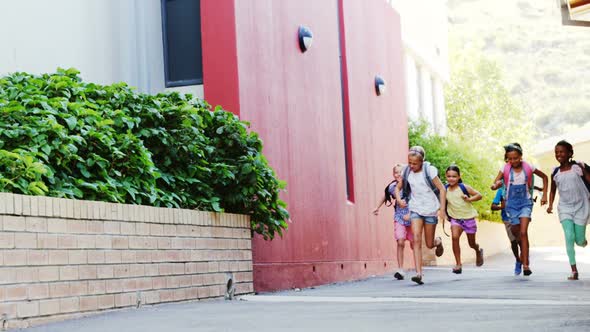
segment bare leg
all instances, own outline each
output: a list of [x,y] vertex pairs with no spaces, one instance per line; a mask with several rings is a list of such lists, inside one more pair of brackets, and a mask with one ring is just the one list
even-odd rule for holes
[[521,223],[520,226],[520,231],[521,253],[521,260],[523,264],[523,268],[525,275],[530,274],[529,261],[529,248],[528,227],[530,222],[530,218],[522,217],[524,218],[520,218]]
[[453,225],[452,227],[451,225],[452,241],[452,247],[456,262],[455,270],[461,267],[462,266],[461,259],[460,238],[463,232],[463,228],[462,227]]
[[468,243],[471,248],[475,250],[476,254],[476,266],[482,266],[484,261],[483,256],[483,251],[480,247],[478,243],[476,241],[476,235],[475,233],[473,234],[467,234]]
[[397,259],[399,271],[404,269],[404,255],[405,243],[405,239],[399,239],[401,240],[397,240]]
[[413,237],[413,246],[414,250],[413,251],[414,259],[416,270],[417,275],[422,276],[422,237],[424,225],[423,219],[413,219],[411,223],[412,227]]

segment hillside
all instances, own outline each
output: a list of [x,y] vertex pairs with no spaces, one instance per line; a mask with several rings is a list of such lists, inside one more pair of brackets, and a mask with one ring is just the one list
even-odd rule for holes
[[590,28],[562,26],[559,8],[554,0],[539,1],[527,0],[449,0],[449,38],[458,41],[458,45],[480,45],[484,54],[497,61],[503,70],[506,83],[514,97],[521,100],[527,109],[532,115],[539,130],[537,137],[551,136],[582,127],[590,121]]

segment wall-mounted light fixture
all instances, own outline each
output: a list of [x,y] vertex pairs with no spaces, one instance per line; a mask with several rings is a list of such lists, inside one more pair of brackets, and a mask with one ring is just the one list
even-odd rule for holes
[[307,27],[303,26],[300,26],[299,29],[298,36],[299,42],[299,46],[302,52],[305,52],[311,47],[313,39],[313,34],[311,30]]
[[386,83],[384,79],[378,75],[376,75],[375,78],[375,90],[377,95],[379,96],[384,93],[385,93],[386,89]]

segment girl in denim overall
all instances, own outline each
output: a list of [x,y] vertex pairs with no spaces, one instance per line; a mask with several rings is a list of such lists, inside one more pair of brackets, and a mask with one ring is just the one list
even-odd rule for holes
[[542,178],[543,182],[543,194],[541,200],[541,205],[547,204],[547,188],[548,178],[546,174],[530,165],[522,160],[522,149],[518,143],[513,143],[504,147],[506,152],[507,163],[499,172],[491,188],[493,190],[497,190],[504,182],[506,189],[505,210],[510,222],[513,234],[518,238],[521,245],[521,261],[523,265],[523,273],[526,277],[532,274],[529,264],[529,251],[528,228],[531,218],[533,203],[531,191],[533,187],[532,182],[533,173]]
[[397,243],[397,257],[398,269],[393,276],[398,280],[403,280],[405,276],[404,267],[404,258],[405,242],[406,240],[410,242],[410,246],[413,250],[412,242],[413,238],[411,227],[409,208],[397,206],[395,198],[395,188],[401,180],[401,172],[403,168],[403,164],[396,164],[393,168],[393,175],[394,179],[385,189],[385,195],[379,202],[377,207],[373,211],[373,215],[378,215],[380,207],[384,204],[388,206],[394,205],[394,237]]
[[560,164],[552,173],[552,180],[549,203],[547,210],[548,213],[552,213],[554,199],[556,191],[559,190],[560,196],[558,207],[559,219],[563,228],[566,242],[566,250],[571,268],[571,274],[567,280],[578,280],[579,276],[576,264],[574,243],[584,248],[587,244],[586,235],[586,227],[590,218],[590,193],[583,180],[590,182],[590,173],[585,168],[583,163],[578,163],[572,160],[573,156],[573,148],[571,144],[566,141],[559,141],[555,147],[555,157]]

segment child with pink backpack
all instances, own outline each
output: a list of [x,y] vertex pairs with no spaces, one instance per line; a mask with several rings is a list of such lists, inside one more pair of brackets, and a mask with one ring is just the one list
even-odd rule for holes
[[541,200],[541,205],[547,204],[547,190],[548,178],[546,174],[532,165],[522,160],[523,152],[521,146],[517,143],[505,145],[506,157],[507,162],[500,170],[491,188],[493,191],[505,185],[505,210],[510,222],[512,233],[518,238],[521,245],[521,261],[523,265],[523,273],[526,277],[532,274],[529,264],[529,251],[528,228],[531,218],[533,203],[533,174],[538,175],[543,181],[543,194]]

